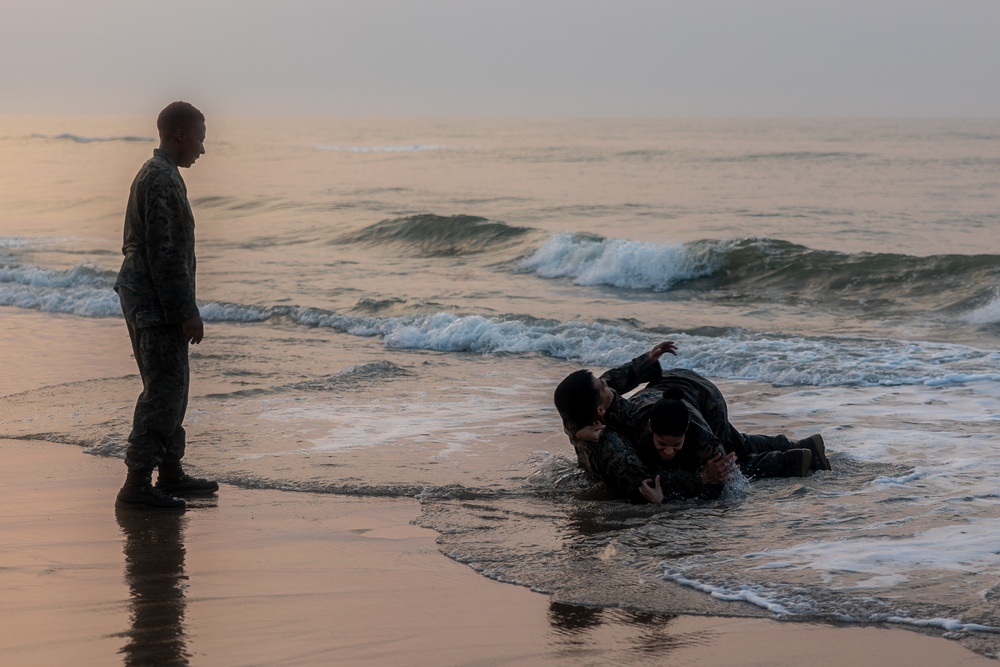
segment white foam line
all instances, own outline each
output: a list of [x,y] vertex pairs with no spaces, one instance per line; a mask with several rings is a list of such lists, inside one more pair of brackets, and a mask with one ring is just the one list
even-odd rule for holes
[[937,627],[945,630],[948,632],[975,632],[1000,633],[1000,627],[990,626],[972,623],[968,623],[955,619],[944,618],[918,619],[907,617],[891,616],[893,617],[887,617],[883,620],[888,623],[911,625],[919,627]]
[[[733,591],[703,583],[696,580],[689,579],[679,574],[665,573],[661,575],[661,579],[673,581],[679,584],[711,595],[711,597],[725,601],[744,601],[779,615],[788,616],[792,614],[783,606],[745,588],[738,591]],[[667,564],[661,563],[661,567]]]
[[[686,578],[682,575],[665,572],[660,578],[709,594],[714,598],[726,601],[744,601],[781,616],[793,616],[794,614],[785,607],[762,596],[746,588],[734,591]],[[860,619],[850,616],[841,616],[842,620],[858,623],[867,623],[882,622],[919,627],[932,627],[955,633],[967,632],[1000,633],[1000,627],[965,622],[958,619],[944,618],[939,617],[926,619],[898,616],[877,616],[870,619]],[[661,567],[667,565],[661,562]]]

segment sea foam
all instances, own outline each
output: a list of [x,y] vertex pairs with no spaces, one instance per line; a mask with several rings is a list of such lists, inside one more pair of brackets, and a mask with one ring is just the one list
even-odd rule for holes
[[971,311],[959,318],[962,321],[971,324],[983,325],[988,324],[1000,324],[1000,296],[997,296],[993,301]]
[[664,245],[563,233],[551,237],[530,255],[520,261],[517,268],[520,272],[533,273],[544,278],[571,278],[579,285],[606,285],[625,288],[667,291],[677,282],[710,274],[719,268],[719,259],[685,244]]
[[16,266],[0,266],[0,305],[90,317],[109,317],[120,316],[121,311],[117,295],[111,289],[116,274],[92,265],[81,265],[66,271],[48,270],[33,266]]
[[[1000,374],[981,371],[1000,364],[1000,353],[954,344],[764,335],[738,331],[720,336],[669,334],[681,344],[682,354],[677,363],[712,377],[754,380],[784,386],[893,386],[897,385],[956,386],[1000,383]],[[608,323],[539,319],[524,315],[486,316],[475,314],[432,313],[392,317],[368,317],[309,307],[238,304],[212,301],[200,304],[203,319],[210,322],[257,323],[283,319],[303,326],[328,328],[351,335],[366,337],[381,336],[387,348],[482,354],[540,354],[598,367],[622,365],[666,336]],[[85,264],[63,272],[30,266],[6,266],[0,269],[0,305],[93,317],[121,317],[119,302],[112,288],[116,273]]]
[[998,564],[997,545],[1000,540],[1000,519],[972,518],[952,525],[940,526],[908,536],[851,538],[842,536],[832,541],[815,541],[781,549],[772,549],[747,555],[748,559],[763,561],[773,566],[775,562],[794,569],[809,568],[826,574],[832,585],[863,588],[863,585],[838,583],[839,577],[846,573],[853,575],[885,576],[910,573],[913,577],[923,570],[945,570],[973,575],[994,569]]

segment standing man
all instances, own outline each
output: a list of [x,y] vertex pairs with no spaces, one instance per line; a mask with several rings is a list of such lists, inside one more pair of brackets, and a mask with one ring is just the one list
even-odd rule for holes
[[[124,223],[123,263],[114,288],[119,296],[144,388],[136,403],[125,463],[128,469],[126,482],[117,496],[116,506],[158,510],[185,510],[186,501],[173,496],[207,496],[218,491],[218,483],[185,475],[180,463],[185,451],[185,432],[182,425],[188,401],[189,383],[188,346],[202,342],[204,327],[195,299],[195,253],[194,220],[179,168],[189,168],[205,151],[205,116],[188,102],[174,102],[165,107],[156,119],[160,144],[132,182]],[[152,486],[152,470],[159,469],[156,485]]]

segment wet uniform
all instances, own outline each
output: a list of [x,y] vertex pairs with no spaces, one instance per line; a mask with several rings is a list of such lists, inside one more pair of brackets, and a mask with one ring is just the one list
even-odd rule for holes
[[626,400],[620,395],[636,388],[640,384],[657,380],[662,376],[658,362],[650,363],[646,355],[641,355],[628,364],[607,371],[601,377],[616,394],[607,413],[614,411],[619,417],[615,425],[609,424],[597,443],[577,438],[576,433],[587,424],[578,424],[570,420],[564,420],[564,429],[574,448],[580,467],[591,476],[603,482],[610,492],[620,498],[637,503],[646,502],[639,491],[641,481],[651,477],[646,465],[639,457],[630,437],[630,428],[620,420],[626,419],[629,410]]
[[[728,407],[718,387],[695,372],[684,369],[673,369],[663,372],[658,361],[651,362],[645,353],[625,365],[609,370],[600,376],[615,393],[603,420],[607,428],[597,444],[576,438],[575,433],[583,426],[565,422],[564,427],[576,451],[581,467],[602,480],[616,496],[641,503],[638,487],[642,480],[659,475],[665,498],[716,497],[722,491],[722,485],[704,485],[701,480],[700,471],[704,463],[716,455],[734,452],[744,474],[750,477],[778,477],[786,475],[782,452],[795,447],[785,436],[748,435],[739,432],[728,420]],[[679,389],[691,416],[682,450],[669,462],[660,461],[647,424],[650,410],[662,397],[664,391],[673,387]],[[647,386],[627,400],[621,396],[645,382]],[[636,489],[625,488],[631,483]]]
[[194,218],[187,197],[186,187],[176,165],[165,153],[157,149],[139,171],[132,184],[124,222],[123,262],[115,287],[120,300],[144,388],[137,401],[125,461],[129,470],[151,470],[164,462],[175,463],[183,457],[185,449],[185,432],[182,425],[188,401],[189,381],[188,343],[184,338],[181,323],[200,314],[195,299],[195,255]]

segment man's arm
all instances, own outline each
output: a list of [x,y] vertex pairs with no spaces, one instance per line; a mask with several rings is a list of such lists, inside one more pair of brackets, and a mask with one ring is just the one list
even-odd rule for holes
[[695,431],[698,444],[698,455],[700,460],[706,461],[718,455],[726,454],[724,443],[716,435],[701,413],[685,400],[689,413],[689,422],[688,433]]
[[639,490],[643,498],[652,504],[673,500],[681,500],[694,498],[711,499],[719,496],[723,488],[721,484],[706,484],[701,473],[689,470],[668,470],[657,473],[653,479],[647,479],[642,482]]
[[606,428],[597,442],[584,441],[570,434],[570,439],[576,451],[580,466],[604,483],[607,488],[618,498],[634,503],[645,503],[639,491],[639,486],[642,480],[648,478],[649,474],[630,443],[614,430]]
[[662,374],[662,370],[659,364],[659,358],[665,353],[676,354],[676,345],[671,341],[665,341],[655,346],[652,350],[637,357],[626,364],[609,370],[599,377],[607,382],[608,386],[621,395],[630,392],[641,384],[654,381],[660,378]]
[[180,323],[199,317],[195,294],[195,277],[192,270],[193,258],[193,222],[190,218],[190,209],[184,194],[167,172],[155,175],[147,190],[145,198],[145,244],[147,260],[152,281],[168,323]]

